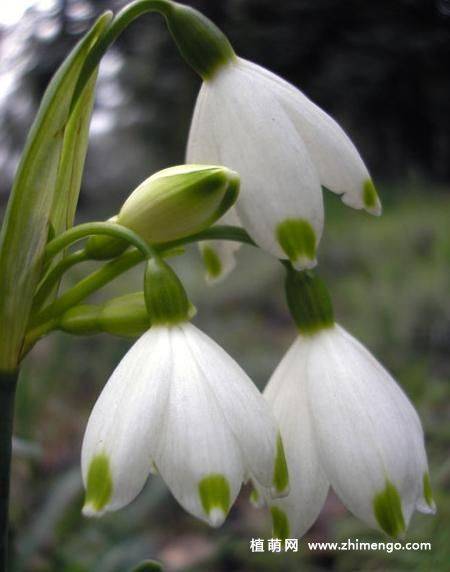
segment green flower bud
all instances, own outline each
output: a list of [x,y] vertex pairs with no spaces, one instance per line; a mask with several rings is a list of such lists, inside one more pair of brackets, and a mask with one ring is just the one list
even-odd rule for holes
[[[96,260],[106,260],[114,258],[120,255],[129,247],[129,243],[118,238],[102,235],[96,235],[98,236],[93,236],[88,239],[85,246],[85,250],[91,259]],[[117,215],[107,220],[109,222],[117,222]]]
[[184,165],[163,170],[155,174],[139,185],[122,206],[117,218],[118,223],[134,231],[150,243],[156,244],[181,238],[200,231],[208,227],[222,216],[236,201],[239,189],[239,177],[235,172],[220,166]]
[[188,64],[205,80],[210,79],[219,68],[236,58],[233,48],[228,40],[218,27],[201,13],[187,5],[171,2],[160,9],[165,16],[169,30],[181,54]]
[[160,325],[162,324],[171,325],[186,321],[191,317],[191,307],[183,286],[180,280],[173,270],[161,259],[152,258],[147,263],[145,275],[144,292],[147,309],[152,325]]
[[334,316],[332,304],[329,294],[324,282],[311,271],[303,271],[299,272],[292,269],[288,269],[285,284],[286,298],[290,312],[300,332],[305,335],[309,335],[334,325]]
[[114,298],[102,305],[80,305],[70,309],[60,318],[59,329],[68,333],[79,335],[97,334],[102,332],[125,337],[134,337],[140,335],[150,328],[150,322],[143,293],[142,291]]
[[112,299],[103,306],[98,319],[101,330],[108,333],[119,336],[128,337],[138,336],[150,328],[150,320],[146,306],[143,292],[137,292]]
[[99,333],[101,331],[99,326],[98,319],[101,310],[101,306],[95,305],[88,305],[87,304],[73,307],[64,313],[61,317],[59,323],[59,329],[65,332],[76,335],[87,335]]

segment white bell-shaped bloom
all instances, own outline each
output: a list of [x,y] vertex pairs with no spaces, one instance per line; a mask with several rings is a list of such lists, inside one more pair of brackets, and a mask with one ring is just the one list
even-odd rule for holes
[[308,530],[323,506],[329,484],[352,513],[369,525],[383,530],[392,537],[402,536],[415,509],[424,512],[434,512],[435,508],[430,487],[422,427],[416,411],[400,387],[365,347],[338,325],[307,336],[299,335],[275,371],[263,394],[272,406],[282,434],[290,476],[290,495],[284,499],[271,502],[275,533],[301,535]]
[[121,361],[103,390],[90,416],[82,447],[82,469],[86,492],[86,502],[83,510],[86,515],[97,515],[123,507],[132,501],[143,487],[150,472],[158,471],[180,504],[189,512],[216,527],[223,522],[241,487],[241,483],[251,477],[273,496],[286,495],[288,488],[286,467],[283,450],[276,423],[267,403],[247,376],[232,358],[210,338],[188,322],[172,326],[154,326],[137,341]]
[[243,226],[260,246],[278,258],[289,258],[298,269],[313,267],[316,263],[316,250],[323,230],[323,209],[321,185],[341,195],[344,202],[355,208],[364,208],[372,214],[381,214],[381,205],[367,169],[354,145],[338,124],[296,88],[269,71],[241,58],[235,58],[215,73],[211,79],[203,82],[196,104],[187,149],[187,161],[224,165],[237,171],[241,178],[241,192],[236,205],[236,212]]

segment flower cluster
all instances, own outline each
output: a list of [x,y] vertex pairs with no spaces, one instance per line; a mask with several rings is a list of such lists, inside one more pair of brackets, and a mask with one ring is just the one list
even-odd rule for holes
[[[309,270],[317,264],[317,250],[324,224],[322,187],[340,195],[345,204],[379,216],[382,207],[367,169],[353,143],[338,124],[297,89],[265,69],[236,56],[221,32],[194,11],[173,4],[165,18],[182,54],[204,79],[195,109],[188,142],[187,159],[192,165],[164,171],[145,181],[125,203],[115,220],[155,245],[208,227],[217,220],[245,229],[255,244],[282,261],[287,270],[286,298],[299,335],[271,377],[263,396],[233,359],[211,339],[189,322],[192,311],[180,281],[155,252],[147,264],[144,294],[132,308],[140,324],[151,326],[135,343],[116,368],[97,401],[87,427],[82,449],[82,471],[87,494],[83,514],[98,515],[123,507],[137,496],[151,472],[160,474],[180,504],[193,515],[216,527],[224,521],[244,482],[254,482],[253,502],[270,506],[275,537],[301,536],[314,524],[331,486],[349,510],[365,523],[395,537],[403,534],[415,509],[426,513],[434,511],[421,423],[411,403],[391,376],[360,343],[335,322],[330,299],[323,283]],[[95,313],[95,327],[117,332],[116,306],[123,309],[122,303],[65,315],[60,327],[68,331],[89,329]],[[235,242],[205,241],[201,246],[210,281],[224,277],[234,264]],[[90,255],[100,257],[111,251],[104,241],[88,243]],[[125,329],[121,321],[119,331],[136,331],[135,322]],[[186,31],[193,20],[195,35]]]
[[[93,408],[84,436],[81,459],[85,496],[83,514],[94,517],[124,507],[140,493],[150,473],[159,473],[183,509],[212,526],[222,525],[245,482],[253,483],[252,502],[270,507],[277,551],[305,533],[315,521],[331,488],[356,517],[394,538],[404,534],[414,511],[435,512],[421,421],[402,389],[366,348],[335,322],[331,300],[323,282],[314,274],[324,223],[323,188],[338,194],[347,206],[381,215],[381,204],[369,173],[354,144],[336,122],[295,87],[260,66],[238,57],[222,32],[195,9],[169,0],[135,0],[115,17],[107,10],[68,56],[48,86],[30,133],[19,165],[0,234],[0,323],[6,335],[0,336],[1,440],[0,569],[6,568],[9,482],[14,401],[19,365],[38,340],[56,329],[78,336],[105,333],[138,338],[111,375]],[[187,147],[187,164],[164,169],[142,181],[111,219],[72,226],[81,185],[98,66],[103,55],[122,30],[148,10],[162,13],[181,55],[203,79],[194,112]],[[190,322],[195,311],[181,282],[166,260],[181,254],[188,243],[199,243],[210,283],[225,277],[235,264],[234,255],[242,242],[260,248],[279,260],[286,271],[285,295],[299,334],[261,393],[238,364],[214,341]],[[144,262],[143,289],[96,303],[85,303],[86,299],[128,269]],[[59,287],[66,271],[85,260],[104,265],[60,293]],[[147,560],[137,570],[160,566]],[[79,240],[86,240],[81,250],[70,250]]]

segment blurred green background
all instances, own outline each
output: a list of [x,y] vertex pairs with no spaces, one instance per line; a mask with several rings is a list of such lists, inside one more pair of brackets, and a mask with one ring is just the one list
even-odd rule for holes
[[[223,528],[214,530],[190,517],[177,505],[160,479],[153,476],[134,504],[101,520],[88,520],[79,515],[82,502],[79,457],[83,432],[91,407],[112,370],[131,342],[103,336],[82,339],[55,334],[39,343],[25,363],[16,408],[12,502],[12,533],[19,572],[123,572],[145,558],[158,558],[169,571],[313,571],[400,570],[443,571],[450,569],[450,424],[449,352],[450,336],[450,159],[450,4],[445,0],[386,0],[370,2],[323,0],[286,0],[282,3],[252,0],[203,1],[192,2],[226,30],[239,54],[262,64],[292,81],[341,122],[360,149],[377,183],[385,210],[380,220],[344,207],[338,198],[326,193],[326,227],[320,250],[320,271],[331,288],[338,320],[373,351],[393,373],[418,408],[425,430],[438,513],[434,518],[415,514],[406,540],[432,542],[430,552],[309,552],[304,540],[385,539],[353,518],[332,494],[319,519],[301,543],[299,554],[251,554],[249,539],[271,535],[267,513],[251,508],[245,488]],[[102,63],[78,220],[109,218],[136,184],[155,170],[182,162],[189,123],[199,81],[181,60],[158,16],[145,16],[125,33]],[[47,82],[72,45],[104,7],[117,10],[124,2],[45,1],[34,4],[25,0],[0,6],[0,201],[3,209],[26,134]],[[199,311],[195,322],[222,345],[262,388],[296,334],[283,299],[281,268],[274,260],[246,246],[238,255],[238,270],[223,284],[208,289],[196,249],[173,262]],[[140,269],[118,279],[99,299],[140,288]],[[85,275],[92,268],[87,264],[71,272],[69,283]]]

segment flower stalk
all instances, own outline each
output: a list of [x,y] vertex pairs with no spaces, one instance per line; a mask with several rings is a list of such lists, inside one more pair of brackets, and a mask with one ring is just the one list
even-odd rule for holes
[[170,32],[182,56],[193,69],[204,79],[211,78],[217,69],[235,58],[234,50],[226,37],[215,24],[198,11],[190,7],[167,0],[136,0],[123,8],[114,19],[104,35],[96,45],[86,61],[74,91],[71,107],[74,108],[86,84],[96,68],[104,54],[121,34],[134,20],[147,13],[157,12],[165,17]]
[[[53,327],[41,329],[42,325],[58,317],[119,276],[143,261],[145,257],[142,250],[132,249],[106,264],[101,268],[93,272],[68,290],[36,315],[26,337],[22,357],[27,353],[32,346],[41,336],[43,330],[46,334]],[[155,248],[155,252],[162,256],[166,256],[185,245],[199,241],[222,240],[240,242],[254,246],[254,242],[243,229],[229,226],[216,226],[184,238],[168,242]],[[64,248],[71,242],[64,244],[66,239],[59,239],[59,247]],[[82,240],[77,231],[71,235],[74,240]],[[119,226],[112,223],[95,223],[104,226],[104,225]],[[63,272],[67,269],[61,264],[60,270]],[[40,288],[51,288],[43,283]],[[85,260],[84,257],[80,257],[80,261]],[[50,253],[54,251],[52,246]],[[48,279],[52,279],[49,274]]]
[[14,406],[16,389],[19,372],[16,371],[12,372],[0,372],[0,570],[3,571],[7,569],[8,555],[8,524],[9,502],[11,461]]

